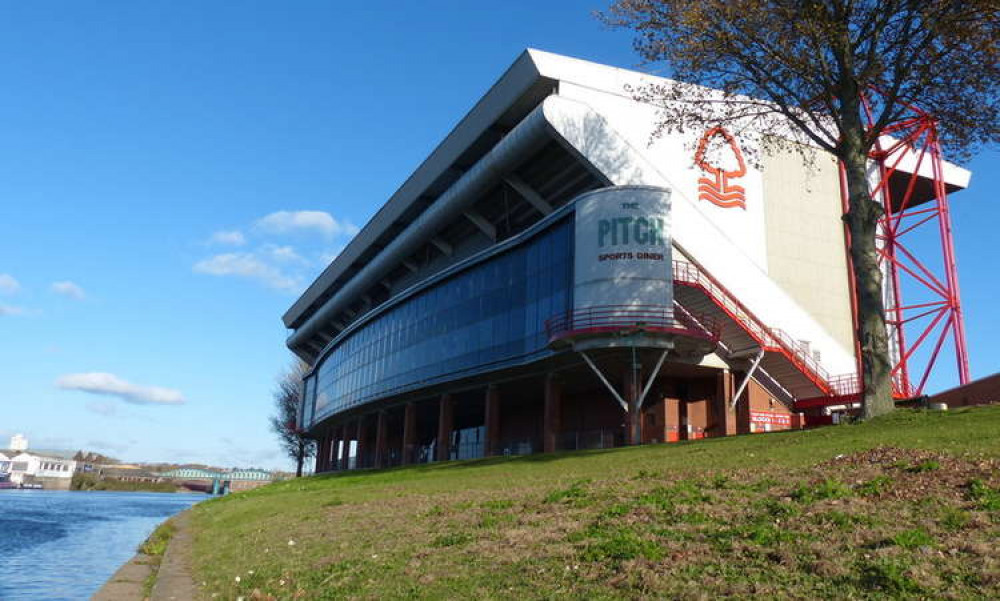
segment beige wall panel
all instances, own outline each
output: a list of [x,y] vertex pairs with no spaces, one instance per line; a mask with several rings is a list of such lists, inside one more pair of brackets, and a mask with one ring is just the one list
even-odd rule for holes
[[845,248],[838,169],[835,160],[825,153],[817,153],[812,169],[805,168],[802,157],[792,150],[773,150],[763,157],[763,178],[768,270],[769,276],[813,316],[844,349],[853,355],[854,349],[847,263]]

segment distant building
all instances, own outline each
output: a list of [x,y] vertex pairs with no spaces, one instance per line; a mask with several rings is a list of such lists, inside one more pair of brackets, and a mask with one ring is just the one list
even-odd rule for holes
[[11,463],[10,458],[6,455],[0,452],[0,482],[4,482],[9,480],[10,474],[10,469]]
[[247,469],[245,470],[232,470],[228,475],[228,479],[230,483],[229,490],[235,492],[252,489],[269,483],[275,479],[273,474],[264,470],[254,469]]
[[84,470],[95,473],[99,479],[106,480],[113,480],[125,482],[135,482],[158,483],[163,481],[164,479],[160,474],[154,473],[140,466],[127,464],[109,464],[105,465],[92,465],[90,470]]
[[77,465],[75,460],[50,454],[21,452],[9,458],[9,478],[11,482],[21,486],[39,484],[47,489],[68,490]]
[[28,439],[22,434],[19,433],[12,436],[10,440],[9,448],[13,451],[26,451],[28,448]]

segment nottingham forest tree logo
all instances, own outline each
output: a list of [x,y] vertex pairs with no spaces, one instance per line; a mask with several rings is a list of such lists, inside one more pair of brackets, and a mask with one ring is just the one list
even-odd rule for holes
[[730,180],[742,177],[747,173],[743,157],[732,135],[721,127],[715,127],[708,130],[700,140],[695,157],[695,163],[710,177],[701,177],[698,181],[699,199],[708,201],[723,208],[739,207],[745,209],[746,201],[744,187],[730,184]]

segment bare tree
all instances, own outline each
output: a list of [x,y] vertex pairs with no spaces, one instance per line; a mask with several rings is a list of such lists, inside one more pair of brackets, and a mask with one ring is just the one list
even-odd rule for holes
[[305,459],[314,456],[316,451],[316,442],[308,437],[299,424],[302,389],[302,378],[308,368],[304,362],[297,361],[288,371],[279,376],[274,395],[275,406],[277,413],[269,418],[271,429],[278,435],[281,446],[285,453],[296,462],[296,477],[301,477]]
[[[661,106],[657,134],[730,124],[735,130],[780,140],[800,138],[836,156],[845,168],[849,207],[844,219],[851,239],[850,254],[856,287],[865,419],[893,410],[890,360],[875,232],[884,210],[870,193],[866,169],[871,150],[887,126],[902,118],[907,102],[938,118],[941,147],[962,159],[981,145],[1000,142],[1000,50],[1000,0],[616,0],[603,17],[606,22],[636,31],[635,48],[649,65],[664,64],[678,81],[647,86],[633,91],[636,97]],[[866,122],[865,109],[871,112],[870,124]],[[704,88],[722,91],[714,96]]]

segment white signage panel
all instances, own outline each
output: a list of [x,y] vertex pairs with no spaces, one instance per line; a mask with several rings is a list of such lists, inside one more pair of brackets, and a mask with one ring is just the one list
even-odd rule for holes
[[620,186],[594,191],[579,198],[576,202],[575,220],[574,309],[581,310],[609,307],[636,308],[640,306],[670,309],[672,305],[672,261],[670,231],[670,190],[649,186]]

